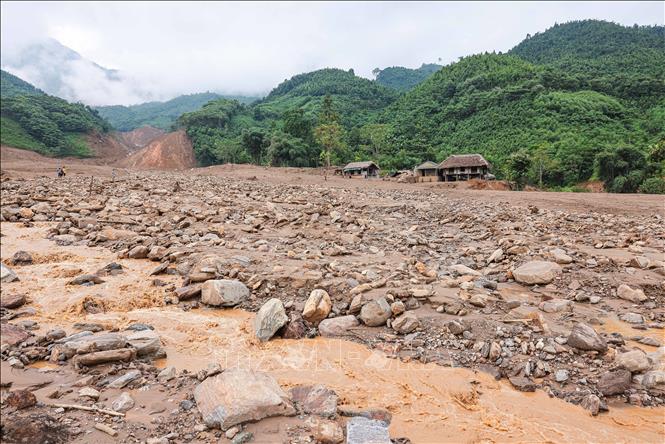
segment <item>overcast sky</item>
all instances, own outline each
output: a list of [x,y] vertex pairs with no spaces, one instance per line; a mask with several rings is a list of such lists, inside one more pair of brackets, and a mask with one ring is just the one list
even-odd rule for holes
[[[30,43],[46,37],[54,38],[100,65],[121,70],[162,98],[184,93],[209,90],[232,93],[264,93],[292,75],[325,67],[353,68],[358,75],[369,77],[374,67],[401,66],[416,67],[425,62],[451,62],[462,56],[485,51],[507,51],[528,34],[543,31],[557,22],[590,18],[610,20],[624,24],[664,24],[665,2],[508,2],[504,3],[370,2],[273,2],[259,3],[89,2],[8,2],[2,1],[2,55],[15,53]],[[132,99],[108,97],[100,100],[116,103]]]

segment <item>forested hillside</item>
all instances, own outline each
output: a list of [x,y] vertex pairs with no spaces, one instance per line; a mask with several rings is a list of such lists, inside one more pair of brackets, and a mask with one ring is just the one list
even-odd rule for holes
[[443,67],[437,64],[423,64],[418,69],[412,69],[398,66],[381,69],[375,68],[372,73],[376,75],[376,82],[382,85],[396,90],[401,92],[409,90],[426,79],[435,72]]
[[29,83],[24,81],[16,76],[3,70],[0,70],[0,97],[4,98],[11,97],[18,95],[29,94],[44,94],[43,92]]
[[[663,27],[626,27],[602,22],[586,21],[560,25],[526,40],[508,54],[487,54],[471,56],[445,67],[398,100],[379,119],[391,128],[392,141],[381,155],[390,162],[396,159],[406,166],[428,158],[442,159],[452,153],[480,152],[490,160],[499,176],[513,179],[519,182],[558,186],[571,185],[592,178],[603,179],[611,191],[636,191],[647,178],[662,174],[663,164],[658,145],[665,137],[665,48],[656,44],[658,35],[662,39]],[[617,168],[608,168],[613,161]]]
[[96,108],[101,116],[109,121],[114,128],[120,131],[129,131],[144,126],[151,126],[165,130],[170,130],[177,118],[185,113],[197,110],[210,101],[222,98],[237,100],[241,103],[250,103],[259,99],[258,97],[236,96],[224,96],[214,93],[206,92],[196,94],[182,95],[165,102],[151,102],[129,106],[118,105],[114,106],[102,106]]
[[328,153],[333,163],[362,155],[358,150],[359,136],[371,130],[368,124],[398,97],[396,92],[366,79],[355,76],[354,72],[335,69],[323,69],[314,72],[298,75],[280,84],[264,99],[248,106],[242,105],[236,101],[220,100],[205,105],[201,110],[183,115],[179,120],[192,140],[198,160],[204,164],[220,162],[261,162],[275,165],[314,166],[323,162]]
[[59,98],[47,95],[17,77],[2,71],[2,94],[0,102],[0,141],[4,145],[36,151],[42,154],[58,156],[86,156],[92,154],[82,135],[95,131],[102,132],[108,131],[109,127],[108,123],[98,115],[96,111],[82,104],[73,104]]

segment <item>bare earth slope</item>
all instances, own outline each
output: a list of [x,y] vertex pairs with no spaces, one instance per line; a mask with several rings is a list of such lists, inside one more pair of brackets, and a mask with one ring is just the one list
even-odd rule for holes
[[144,148],[132,154],[128,157],[118,162],[117,165],[126,168],[168,170],[178,170],[191,168],[196,165],[196,161],[191,143],[183,130],[175,132],[168,133],[154,140]]
[[130,131],[117,133],[117,137],[121,140],[131,149],[137,150],[144,147],[154,140],[164,135],[166,131],[150,126],[144,126]]

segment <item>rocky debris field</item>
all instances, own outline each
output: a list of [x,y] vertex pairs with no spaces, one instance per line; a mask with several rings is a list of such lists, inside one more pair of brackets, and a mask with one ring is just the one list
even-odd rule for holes
[[[83,442],[90,425],[112,438],[120,432],[124,442],[248,442],[259,438],[245,424],[270,424],[276,416],[289,423],[283,442],[388,443],[391,413],[377,406],[351,410],[338,404],[338,395],[323,384],[283,388],[269,373],[221,367],[213,362],[198,373],[154,366],[168,354],[159,333],[150,323],[133,323],[121,330],[98,323],[69,323],[60,314],[84,316],[149,308],[194,311],[236,308],[257,313],[249,326],[258,345],[278,337],[295,340],[320,336],[356,341],[395,360],[473,369],[507,381],[518,391],[542,391],[601,415],[619,402],[652,409],[665,404],[665,278],[663,214],[617,214],[590,209],[575,211],[488,201],[423,190],[291,185],[172,173],[137,174],[111,182],[78,177],[3,180],[2,185],[2,226],[42,227],[48,241],[58,247],[101,248],[114,253],[117,260],[96,269],[77,269],[67,275],[67,288],[78,289],[46,306],[30,293],[28,267],[45,259],[35,250],[2,252],[2,372],[21,372],[26,388],[18,390],[7,387],[3,394],[3,440],[20,443],[27,432],[35,442]],[[143,278],[150,291],[139,296],[130,288],[112,295],[92,291],[114,276],[125,274],[123,261],[150,263]],[[167,421],[148,416],[141,427],[123,420],[139,403],[167,399],[172,410]],[[43,364],[67,369],[43,403],[32,396],[44,374],[34,367]],[[144,387],[145,400],[136,400],[123,389]],[[49,311],[48,330],[33,318]],[[166,408],[163,401],[154,401],[155,409]],[[409,442],[408,438],[392,437],[392,442]]]

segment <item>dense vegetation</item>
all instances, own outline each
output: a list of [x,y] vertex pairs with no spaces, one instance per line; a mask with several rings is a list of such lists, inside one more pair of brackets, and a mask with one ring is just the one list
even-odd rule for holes
[[418,69],[411,69],[403,67],[389,67],[384,69],[374,68],[373,73],[376,77],[376,82],[384,86],[389,87],[401,92],[409,90],[426,79],[435,72],[443,67],[437,64],[423,64]]
[[205,104],[213,100],[224,98],[236,100],[242,103],[250,103],[259,99],[257,97],[237,96],[224,96],[214,93],[207,92],[195,94],[182,95],[165,102],[150,102],[137,105],[125,106],[120,105],[110,106],[101,106],[96,108],[101,116],[110,122],[113,127],[120,131],[129,131],[144,126],[151,126],[165,130],[169,130],[181,114],[200,109]]
[[338,163],[364,154],[349,147],[355,147],[360,134],[369,132],[365,126],[398,97],[397,93],[374,82],[355,76],[354,72],[335,69],[323,69],[309,73],[298,75],[280,84],[263,99],[250,105],[244,105],[237,102],[223,99],[206,104],[201,110],[184,114],[177,123],[185,128],[193,143],[198,160],[204,164],[223,162],[255,162],[287,166],[315,166],[326,162]]
[[59,98],[47,95],[14,76],[8,75],[3,71],[3,93],[0,103],[1,129],[0,136],[2,144],[35,151],[46,155],[63,156],[90,156],[90,151],[83,137],[84,133],[109,131],[109,124],[98,115],[96,111],[82,104],[73,104]]
[[[499,177],[509,178],[523,185],[528,183],[553,187],[565,187],[590,179],[602,179],[611,191],[634,192],[651,176],[651,183],[661,180],[663,163],[648,156],[650,147],[665,139],[665,51],[663,45],[663,27],[623,27],[605,22],[586,21],[559,25],[520,44],[509,54],[484,54],[467,57],[444,68],[403,96],[382,115],[379,121],[389,126],[391,143],[384,146],[382,166],[403,167],[428,159],[441,160],[451,153],[479,152],[487,157]],[[630,167],[617,168],[613,174],[604,174],[600,165],[614,161]],[[638,153],[640,160],[627,153]],[[655,43],[660,38],[660,47]]]
[[18,95],[32,94],[37,95],[44,93],[29,83],[24,81],[16,76],[3,70],[0,70],[0,97],[4,98],[11,97]]

